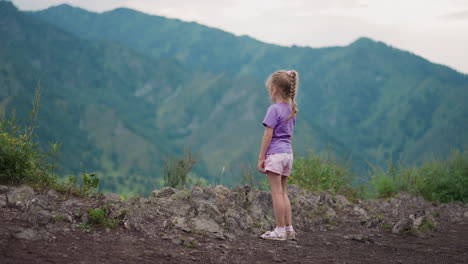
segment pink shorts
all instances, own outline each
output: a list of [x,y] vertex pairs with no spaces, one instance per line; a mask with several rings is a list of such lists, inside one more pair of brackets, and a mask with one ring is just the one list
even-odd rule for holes
[[265,166],[265,170],[268,171],[272,172],[285,176],[290,176],[292,168],[293,162],[293,154],[291,153],[280,153],[276,154],[266,155]]

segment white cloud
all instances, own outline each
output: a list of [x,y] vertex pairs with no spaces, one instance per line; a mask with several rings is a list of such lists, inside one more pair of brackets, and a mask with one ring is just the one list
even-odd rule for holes
[[14,0],[13,2],[22,9],[36,10],[66,2],[73,5],[100,12],[123,6],[139,10],[146,13],[161,15],[199,23],[218,28],[240,35],[247,34],[263,41],[285,45],[295,44],[305,46],[320,47],[334,45],[346,45],[361,36],[365,36],[388,43],[396,47],[411,51],[435,62],[445,64],[468,74],[468,55],[464,47],[468,46],[468,0],[462,0],[296,0],[177,0],[99,0]]

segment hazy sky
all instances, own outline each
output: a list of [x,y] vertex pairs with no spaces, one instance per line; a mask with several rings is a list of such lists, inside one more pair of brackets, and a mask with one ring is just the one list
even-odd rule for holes
[[294,44],[304,46],[319,47],[337,45],[347,45],[361,36],[365,36],[382,41],[395,47],[411,51],[434,62],[444,64],[468,74],[468,0],[269,0],[125,0],[12,0],[21,10],[37,10],[64,3],[99,12],[110,10],[119,7],[127,7],[147,13],[176,18],[187,21],[194,21],[231,32],[238,35],[246,34],[265,42],[287,45]]

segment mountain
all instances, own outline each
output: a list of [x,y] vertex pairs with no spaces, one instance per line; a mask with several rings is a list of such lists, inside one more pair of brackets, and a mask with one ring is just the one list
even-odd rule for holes
[[[223,31],[201,25],[163,17],[149,15],[125,8],[121,8],[102,13],[95,13],[64,5],[33,13],[37,16],[85,39],[110,41],[127,47],[141,54],[155,58],[169,57],[176,58],[189,69],[228,74],[244,79],[253,79],[260,88],[267,75],[276,69],[297,69],[301,74],[301,89],[298,99],[303,119],[324,128],[328,135],[339,139],[354,155],[382,165],[390,158],[411,163],[418,162],[430,155],[443,158],[452,148],[463,148],[468,142],[468,107],[466,103],[468,94],[468,76],[457,72],[445,66],[434,64],[418,56],[366,38],[360,38],[349,46],[314,49],[307,47],[287,47],[263,43],[247,36],[238,37]],[[260,90],[251,96],[264,96]]]
[[37,12],[20,12],[9,2],[0,1],[0,105],[8,111],[14,109],[25,118],[27,114],[37,81],[41,80],[43,91],[38,134],[41,142],[58,141],[63,143],[62,156],[63,161],[62,174],[97,171],[101,178],[103,190],[130,194],[141,193],[146,194],[161,183],[161,165],[165,156],[181,155],[185,145],[200,155],[201,162],[195,168],[194,175],[231,186],[240,182],[239,164],[254,164],[263,128],[260,124],[269,103],[263,80],[276,69],[296,69],[300,72],[301,82],[298,99],[300,110],[293,144],[296,152],[302,153],[309,147],[324,153],[331,144],[334,154],[351,156],[353,169],[365,178],[366,160],[383,166],[389,158],[415,164],[431,154],[442,158],[453,148],[462,148],[467,142],[468,108],[466,104],[468,77],[443,66],[434,64],[415,55],[363,37],[348,46],[316,49],[296,46],[288,47],[266,44],[246,36],[239,37],[223,31],[194,23],[154,16],[123,8],[99,14],[66,5],[62,5]]
[[[0,105],[7,112],[16,109],[22,120],[26,119],[36,84],[40,79],[43,92],[39,120],[38,136],[41,142],[56,141],[63,143],[62,154],[63,166],[59,172],[64,175],[96,170],[101,179],[101,190],[130,194],[147,194],[162,182],[161,167],[164,157],[182,154],[184,146],[191,146],[194,152],[201,153],[201,163],[195,167],[195,174],[211,181],[220,181],[218,174],[223,167],[230,175],[223,178],[223,184],[232,185],[239,183],[238,163],[252,162],[255,157],[262,131],[261,120],[268,103],[265,89],[261,89],[261,98],[255,80],[217,73],[195,70],[189,70],[178,61],[169,57],[153,58],[145,56],[114,42],[83,39],[25,12],[20,12],[9,2],[0,1],[0,35],[3,40],[0,44]],[[328,143],[333,144],[340,153],[346,153],[341,144],[332,138],[318,142],[317,138],[323,139],[324,130],[315,125],[304,122],[297,136],[304,144],[299,150],[311,145],[323,150]],[[237,100],[244,102],[238,105]]]
[[40,79],[42,86],[42,100],[39,115],[39,125],[38,134],[41,142],[56,141],[63,143],[63,150],[61,156],[64,165],[60,172],[64,174],[74,174],[87,171],[98,171],[107,176],[101,180],[108,190],[119,190],[123,192],[148,192],[148,187],[156,183],[150,176],[160,171],[161,161],[165,155],[174,151],[174,147],[165,143],[167,137],[156,128],[153,121],[143,117],[154,115],[155,105],[137,95],[139,90],[147,90],[153,87],[159,87],[158,96],[163,96],[173,87],[181,85],[185,78],[193,78],[175,60],[149,60],[117,45],[94,42],[79,39],[75,36],[27,14],[18,11],[11,3],[0,1],[0,74],[0,105],[8,112],[15,109],[23,121],[30,109],[35,86]]

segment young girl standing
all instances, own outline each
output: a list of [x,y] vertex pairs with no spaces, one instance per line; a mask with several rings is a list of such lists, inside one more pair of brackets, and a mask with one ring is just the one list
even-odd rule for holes
[[270,186],[273,203],[276,227],[273,231],[268,231],[261,236],[262,238],[276,240],[295,239],[295,232],[292,225],[291,205],[287,193],[287,185],[288,177],[291,172],[293,160],[293,153],[291,145],[291,141],[296,120],[297,106],[295,100],[298,82],[298,73],[293,70],[288,71],[280,70],[270,75],[266,82],[266,86],[271,98],[275,103],[268,108],[263,124],[265,126],[265,130],[259,154],[258,169],[263,173],[267,174]]

